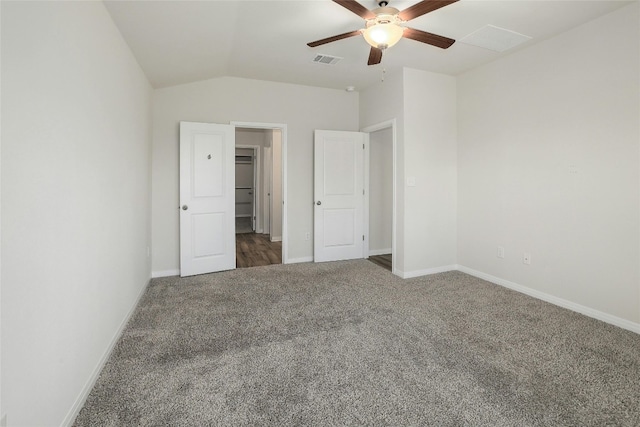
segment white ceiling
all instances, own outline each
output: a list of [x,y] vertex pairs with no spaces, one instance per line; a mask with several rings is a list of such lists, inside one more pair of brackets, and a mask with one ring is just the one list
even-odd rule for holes
[[[459,40],[488,24],[533,37],[529,41],[511,50],[501,53],[457,42],[451,48],[444,50],[407,39],[386,51],[381,65],[366,66],[370,46],[359,35],[311,49],[305,43],[365,27],[362,19],[331,0],[179,1],[141,1],[105,1],[106,7],[154,87],[158,88],[222,76],[232,76],[342,89],[350,85],[362,89],[380,80],[383,67],[389,72],[402,66],[452,75],[456,75],[548,38],[626,5],[629,1],[607,0],[503,0],[499,1],[463,0],[410,21],[407,26]],[[319,53],[345,58],[333,66],[312,63],[313,58]],[[419,1],[391,0],[389,5],[402,10]],[[378,7],[373,0],[360,0],[361,4],[370,9]]]

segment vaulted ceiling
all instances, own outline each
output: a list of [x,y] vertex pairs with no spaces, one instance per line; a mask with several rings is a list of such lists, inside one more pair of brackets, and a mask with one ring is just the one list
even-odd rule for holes
[[[463,0],[412,20],[409,26],[458,40],[453,46],[444,50],[404,38],[385,52],[382,65],[366,66],[370,47],[360,35],[314,48],[308,47],[305,43],[364,27],[364,20],[330,0],[182,1],[148,1],[105,1],[106,7],[154,87],[158,88],[222,76],[232,76],[342,89],[350,85],[360,90],[380,80],[384,70],[390,72],[403,66],[452,75],[456,75],[546,39],[626,5],[629,1],[605,0],[503,0],[499,1]],[[468,44],[459,40],[485,26],[491,25],[532,37],[527,42],[502,53]],[[317,53],[344,58],[334,65],[325,65],[312,62]],[[391,0],[389,5],[402,10],[419,1]],[[370,9],[378,7],[374,0],[360,0],[361,4]]]

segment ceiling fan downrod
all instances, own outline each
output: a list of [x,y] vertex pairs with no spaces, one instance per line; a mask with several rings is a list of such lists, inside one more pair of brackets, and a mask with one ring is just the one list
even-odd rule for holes
[[378,6],[382,8],[382,7],[386,7],[388,5],[388,1],[382,0],[378,2]]

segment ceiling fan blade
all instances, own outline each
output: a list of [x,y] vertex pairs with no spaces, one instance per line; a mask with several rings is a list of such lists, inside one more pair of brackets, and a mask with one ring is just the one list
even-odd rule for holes
[[407,21],[418,17],[443,7],[456,2],[459,0],[424,0],[400,12],[398,15],[402,20]]
[[380,48],[371,47],[370,54],[368,60],[368,65],[375,65],[380,63],[382,59],[383,52]]
[[455,40],[450,38],[407,27],[405,28],[403,33],[403,37],[411,39],[438,47],[444,49],[448,48],[455,43]]
[[349,32],[319,40],[312,42],[306,44],[310,47],[315,47],[343,39],[359,35],[361,35],[361,34],[360,30],[354,30],[356,31]]
[[371,19],[376,16],[373,12],[363,6],[355,0],[332,0],[336,3],[351,11],[359,16],[364,19]]

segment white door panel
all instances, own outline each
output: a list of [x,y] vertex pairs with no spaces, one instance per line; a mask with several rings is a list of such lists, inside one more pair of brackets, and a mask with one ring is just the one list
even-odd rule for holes
[[357,209],[325,209],[323,215],[324,221],[323,225],[324,233],[324,247],[351,246],[355,244],[355,236],[357,224]]
[[325,131],[315,130],[314,163],[314,260],[317,262],[363,258],[364,218],[364,148],[367,142],[367,135],[359,132]]
[[180,232],[181,276],[187,276],[231,269],[235,268],[235,134],[234,126],[201,123],[180,122]]

